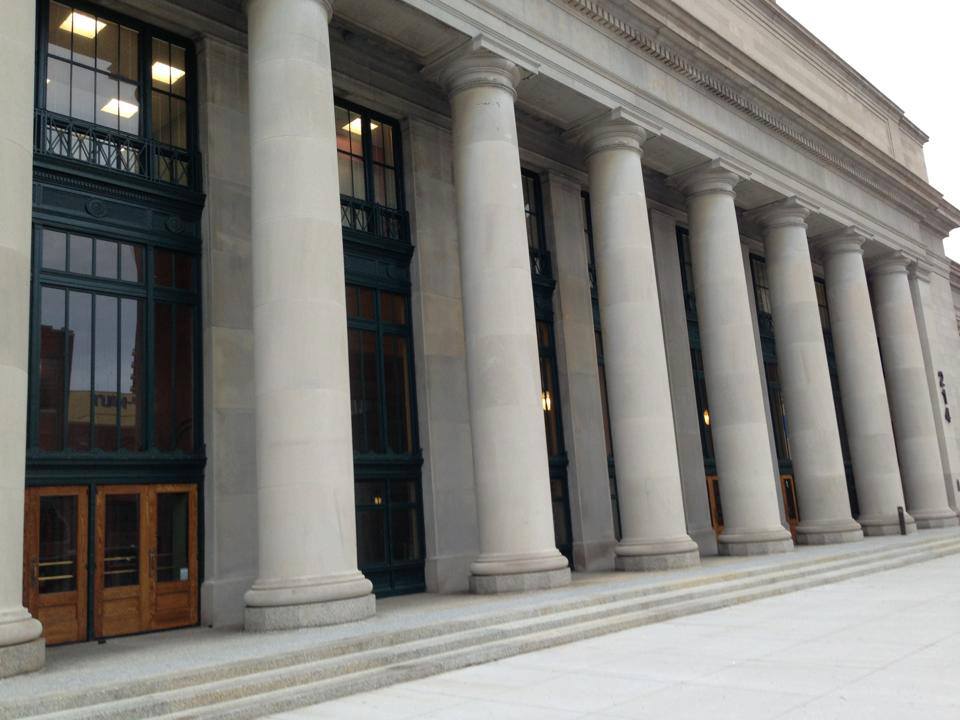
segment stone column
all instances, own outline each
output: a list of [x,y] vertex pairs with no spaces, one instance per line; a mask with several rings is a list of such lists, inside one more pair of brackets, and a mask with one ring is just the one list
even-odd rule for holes
[[809,209],[795,197],[752,211],[749,216],[763,229],[779,372],[787,413],[788,436],[794,468],[801,521],[797,527],[798,543],[821,544],[855,541],[863,538],[861,527],[851,517],[841,446],[823,332],[814,282],[805,222]]
[[568,563],[555,547],[544,423],[540,400],[541,386],[530,263],[525,224],[514,103],[521,71],[515,63],[484,50],[478,38],[443,61],[439,76],[449,93],[453,123],[453,162],[459,239],[470,414],[480,535],[480,554],[471,567],[471,590],[486,593],[553,587],[570,582]]
[[617,113],[585,130],[591,197],[591,205],[610,420],[618,486],[623,537],[615,549],[617,570],[660,570],[699,564],[698,547],[686,533],[680,474],[667,367],[641,161],[645,131]]
[[893,426],[907,508],[920,528],[946,527],[958,525],[958,516],[948,505],[938,442],[930,400],[928,382],[908,274],[912,260],[902,253],[894,252],[879,258],[870,267],[877,332],[879,339],[887,390],[889,394]]
[[[891,419],[863,259],[863,236],[850,228],[816,238],[815,246],[823,261],[828,306],[844,417],[860,511],[859,522],[865,535],[887,535],[900,533],[897,508],[905,506]],[[905,518],[909,533],[916,529],[915,521],[907,514]]]
[[22,605],[22,585],[24,526],[24,485],[27,407],[32,181],[32,127],[34,46],[36,6],[31,0],[14,0],[4,5],[4,21],[0,25],[0,67],[9,69],[4,75],[4,101],[0,107],[0,166],[3,170],[0,185],[0,351],[0,678],[41,668],[44,664],[45,650],[41,626]]
[[357,569],[356,539],[344,274],[328,27],[331,10],[328,0],[250,0],[247,5],[250,89],[250,131],[252,156],[253,292],[259,552],[259,575],[246,597],[245,626],[251,631],[331,624],[371,616],[375,605],[370,583]]
[[767,417],[742,254],[733,191],[743,176],[724,162],[715,160],[671,178],[671,183],[686,193],[692,262],[705,373],[725,526],[719,538],[720,554],[741,555],[792,551],[791,534],[782,526],[776,484],[777,475],[769,449]]

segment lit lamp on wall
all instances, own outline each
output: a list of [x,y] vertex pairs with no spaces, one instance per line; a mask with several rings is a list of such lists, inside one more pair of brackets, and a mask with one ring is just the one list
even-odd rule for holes
[[541,405],[544,412],[550,412],[552,409],[552,398],[551,394],[549,390],[543,390],[541,394]]
[[711,418],[710,413],[708,409],[704,409],[702,414],[703,422],[706,427],[710,427],[711,423]]

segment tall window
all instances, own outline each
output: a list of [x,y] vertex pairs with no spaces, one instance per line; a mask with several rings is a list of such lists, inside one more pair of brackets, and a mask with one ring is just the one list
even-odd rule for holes
[[52,0],[41,5],[40,46],[45,48],[39,75],[44,81],[38,84],[38,115],[36,149],[40,154],[58,156],[178,185],[199,188],[198,165],[192,155],[192,100],[193,62],[188,43],[146,27],[130,19],[90,11],[78,6]]
[[199,296],[196,280],[196,254],[44,226],[35,229],[38,262],[35,272],[34,351],[39,370],[33,376],[30,443],[32,453],[124,454],[154,452],[192,455],[198,451]]
[[421,456],[416,427],[409,270],[412,251],[402,193],[400,135],[396,121],[360,107],[337,101],[335,113],[346,280],[346,296],[359,567],[373,583],[378,596],[423,590],[425,585],[421,479]]
[[614,536],[619,541],[622,537],[622,531],[610,423],[599,306],[598,289],[589,194],[581,192],[581,211],[583,222],[583,232],[588,255],[588,274],[591,288],[592,310],[597,357],[603,417],[603,426],[607,456],[608,472],[614,527]]
[[556,547],[572,562],[572,534],[567,483],[567,459],[564,442],[553,321],[553,293],[555,286],[546,240],[540,179],[536,173],[523,169],[521,176],[528,245],[530,252],[536,322],[541,369],[541,405],[543,410],[547,443]]

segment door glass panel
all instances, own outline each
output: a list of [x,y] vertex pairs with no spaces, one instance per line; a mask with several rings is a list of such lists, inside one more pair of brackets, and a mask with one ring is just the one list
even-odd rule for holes
[[41,496],[40,503],[38,567],[36,569],[40,594],[45,594],[74,591],[77,587],[77,574],[78,500],[76,496]]
[[401,508],[391,510],[391,539],[392,560],[399,561],[417,560],[420,556],[419,541],[419,534],[417,530],[417,512],[415,508]]
[[383,564],[386,560],[385,543],[385,512],[381,510],[361,510],[357,512],[358,562],[360,567]]
[[126,495],[108,494],[105,498],[104,557],[103,565],[104,587],[119,587],[139,584],[140,516],[140,496],[135,494]]
[[189,494],[184,492],[176,493],[160,493],[157,497],[157,541],[156,578],[158,582],[189,581],[189,526]]

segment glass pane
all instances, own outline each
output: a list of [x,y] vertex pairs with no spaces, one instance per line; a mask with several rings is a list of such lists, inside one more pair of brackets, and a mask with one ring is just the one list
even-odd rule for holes
[[120,331],[120,446],[123,450],[134,451],[143,450],[142,433],[143,413],[141,399],[145,356],[143,343],[144,331],[143,301],[123,297],[120,302],[121,320]]
[[381,510],[359,510],[357,516],[358,564],[360,568],[386,563],[385,541],[386,537],[385,526],[386,513]]
[[154,354],[155,372],[154,393],[154,417],[156,445],[160,450],[172,450],[174,445],[173,436],[173,400],[174,396],[173,377],[173,305],[158,302],[155,307],[155,341]]
[[390,480],[390,500],[391,504],[408,503],[416,503],[417,499],[417,483],[412,480]]
[[367,505],[380,506],[384,504],[384,499],[385,493],[383,481],[357,480],[355,483],[355,492],[356,496],[355,501],[357,505]]
[[98,239],[96,242],[96,265],[95,274],[100,277],[116,279],[118,272],[118,244],[112,241]]
[[415,560],[420,557],[419,536],[417,524],[417,512],[415,508],[391,509],[391,536],[390,540],[392,559],[396,561]]
[[131,134],[140,134],[139,93],[138,86],[132,83],[118,81],[119,110],[118,114],[119,130]]
[[69,241],[69,271],[73,273],[84,274],[92,274],[93,264],[93,240],[89,237],[71,234]]
[[73,11],[72,16],[73,53],[72,58],[75,63],[82,63],[92,67],[95,63],[95,47],[97,35],[104,29],[105,23],[86,13]]
[[124,495],[107,494],[104,498],[105,505],[104,550],[103,574],[105,588],[139,584],[140,519],[139,514],[140,497],[136,494]]
[[173,259],[173,253],[166,250],[157,249],[154,253],[154,280],[157,285],[163,287],[174,287]]
[[407,339],[397,335],[384,335],[383,340],[383,354],[388,450],[397,453],[412,453],[412,432],[409,353]]
[[359,312],[358,287],[347,284],[345,288],[346,309],[348,318],[357,316]]
[[186,77],[186,67],[185,48],[170,44],[170,89],[174,95],[181,97],[186,97],[186,90],[187,86]]
[[46,269],[66,271],[66,234],[55,230],[44,228],[42,231],[42,267]]
[[184,149],[187,147],[187,105],[185,100],[174,97],[170,99],[170,137],[168,141],[171,145]]
[[558,414],[556,389],[554,385],[554,374],[552,362],[549,358],[540,358],[542,383],[543,387],[541,401],[544,417],[548,453],[549,457],[562,453],[562,443],[559,435]]
[[97,69],[102,72],[116,74],[117,70],[119,37],[119,29],[116,23],[108,21],[101,21],[104,25],[96,35]]
[[373,164],[373,188],[374,194],[373,201],[381,205],[386,205],[386,193],[384,171],[383,165]]
[[380,435],[380,396],[377,366],[376,343],[376,333],[351,329],[348,332],[351,393],[351,407],[354,451],[360,453],[379,452],[382,446]]
[[350,156],[342,152],[338,152],[338,166],[339,190],[342,195],[352,196],[353,185],[352,178],[352,164]]
[[143,281],[143,250],[141,247],[127,244],[120,244],[120,279],[126,281],[139,283]]
[[119,45],[119,59],[118,74],[123,77],[136,83],[139,79],[139,37],[136,31],[125,27],[120,28]]
[[123,115],[135,114],[135,107],[121,106],[119,102],[119,88],[118,81],[103,73],[96,73],[96,107],[97,113],[96,120],[97,124],[113,129],[119,129],[119,118]]
[[373,162],[382,164],[386,162],[385,158],[384,137],[384,127],[379,123],[371,120],[367,122],[370,130],[371,141],[372,157]]
[[70,18],[71,10],[58,2],[51,2],[49,6],[48,52],[53,56],[69,59],[71,50],[71,23]]
[[176,401],[176,448],[184,452],[193,452],[194,445],[194,312],[192,307],[187,305],[176,305],[176,352],[174,374]]
[[41,496],[39,511],[39,548],[37,572],[40,594],[76,591],[77,585],[78,498],[74,496]]
[[189,581],[189,495],[184,492],[179,493],[158,493],[157,498],[157,535],[156,580],[162,582]]
[[340,106],[335,106],[335,119],[337,147],[339,151],[349,153],[351,146],[350,131],[349,124],[351,120],[348,111]]
[[385,172],[385,195],[383,203],[386,207],[393,208],[397,208],[398,204],[396,182],[396,176],[395,171],[388,169]]
[[47,71],[46,94],[46,109],[63,115],[70,115],[70,87],[71,67],[67,62],[50,58],[48,62]]
[[92,122],[95,120],[95,73],[89,69],[75,65],[72,68],[71,101],[71,117]]
[[382,162],[386,165],[392,167],[396,167],[396,162],[394,156],[394,147],[393,128],[388,125],[383,125],[383,149],[384,153]]
[[360,199],[367,199],[366,188],[366,184],[364,172],[364,165],[362,160],[357,158],[352,158],[352,171],[353,189],[350,196]]
[[119,306],[117,297],[98,295],[95,297],[94,410],[94,422],[95,448],[106,451],[115,451],[117,447],[117,429],[119,405],[118,386],[118,316]]
[[180,289],[189,290],[194,290],[194,275],[193,271],[194,265],[194,257],[183,253],[177,253],[174,255],[175,271],[175,286]]
[[41,292],[40,325],[39,414],[39,433],[38,442],[40,449],[48,451],[61,450],[64,419],[65,373],[64,361],[67,349],[65,345],[68,335],[65,331],[65,314],[66,294],[64,290],[42,287]]
[[70,450],[84,451],[90,449],[91,419],[91,398],[93,334],[92,330],[93,314],[93,301],[92,294],[68,291],[69,329],[65,341],[67,345],[67,370],[69,374],[67,445]]
[[162,143],[170,144],[170,109],[169,104],[170,98],[165,94],[155,91],[152,94],[152,137]]
[[170,60],[170,46],[168,42],[157,38],[153,38],[152,45],[151,73],[153,86],[159,89],[165,90],[169,90],[171,83]]
[[381,292],[381,322],[401,325],[406,325],[406,298],[402,295],[394,293],[385,292]]
[[369,288],[362,288],[358,288],[359,306],[359,311],[358,316],[363,319],[372,320],[376,320],[375,309],[375,291]]

